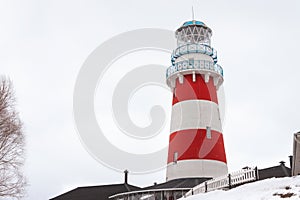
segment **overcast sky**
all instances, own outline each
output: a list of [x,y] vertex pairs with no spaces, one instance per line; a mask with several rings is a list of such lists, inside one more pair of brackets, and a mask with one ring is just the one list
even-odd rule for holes
[[[123,182],[123,174],[114,171],[100,164],[89,155],[81,143],[75,128],[72,109],[74,84],[81,66],[90,53],[103,42],[115,35],[128,31],[141,28],[161,28],[175,31],[183,22],[191,19],[191,7],[194,6],[195,18],[204,22],[213,30],[212,45],[218,52],[219,63],[223,67],[225,75],[224,89],[226,98],[225,105],[226,111],[223,131],[228,162],[230,172],[246,166],[270,167],[282,160],[288,161],[287,157],[292,153],[292,135],[300,129],[299,56],[300,36],[300,2],[296,0],[278,1],[270,0],[262,1],[258,0],[246,1],[231,0],[223,1],[219,0],[195,1],[190,0],[146,1],[133,0],[121,1],[88,0],[82,1],[75,0],[65,1],[52,0],[46,1],[30,0],[26,1],[2,0],[0,4],[0,58],[1,74],[9,76],[14,83],[18,103],[17,107],[23,120],[27,143],[27,160],[24,168],[28,179],[28,199],[33,200],[48,199],[79,186],[118,183]],[[129,183],[142,186],[165,181],[165,170],[150,174],[129,176]],[[170,95],[161,91],[160,99],[165,99],[166,113],[170,115],[171,101]],[[136,101],[141,101],[147,97],[145,91],[136,96]],[[134,114],[145,110],[131,106]],[[145,64],[141,58],[136,57],[138,64]],[[169,59],[167,61],[161,65],[169,65]],[[133,119],[140,115],[131,114]],[[99,109],[96,114],[102,114]]]

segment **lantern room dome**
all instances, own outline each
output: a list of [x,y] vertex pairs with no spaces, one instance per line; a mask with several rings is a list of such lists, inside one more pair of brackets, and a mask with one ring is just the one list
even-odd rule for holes
[[193,21],[188,21],[183,24],[182,26],[196,25],[198,25],[207,26],[201,21],[191,20]]

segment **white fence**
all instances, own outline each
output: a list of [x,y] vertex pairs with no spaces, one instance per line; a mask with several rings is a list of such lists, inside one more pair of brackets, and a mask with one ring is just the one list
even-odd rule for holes
[[196,194],[203,193],[219,189],[225,188],[229,188],[229,189],[233,186],[242,184],[253,181],[258,180],[258,175],[257,168],[246,168],[248,169],[243,169],[239,171],[234,172],[227,175],[215,178],[204,182],[196,186],[184,195],[185,197],[190,196]]
[[252,169],[252,168],[248,169],[247,169],[235,172],[231,174],[230,173],[231,182],[231,186],[233,186],[241,184],[248,182],[250,182],[258,179],[257,168]]

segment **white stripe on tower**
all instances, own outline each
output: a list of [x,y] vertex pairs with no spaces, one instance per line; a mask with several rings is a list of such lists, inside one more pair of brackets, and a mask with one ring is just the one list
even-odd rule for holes
[[214,102],[206,100],[188,100],[186,101],[182,101],[177,103],[173,105],[172,109],[171,126],[171,133],[181,130],[194,129],[205,129],[210,126],[211,130],[215,130],[222,133],[222,128],[221,121],[219,115],[219,109],[218,105]]
[[212,177],[212,173],[215,177],[223,176],[221,175],[227,174],[227,164],[223,162],[214,160],[208,160],[201,159],[197,160],[189,160],[179,161],[175,164],[172,163],[168,164],[168,177],[170,177],[168,180],[176,179],[181,178],[188,178],[199,177],[199,174],[201,174],[201,177]]

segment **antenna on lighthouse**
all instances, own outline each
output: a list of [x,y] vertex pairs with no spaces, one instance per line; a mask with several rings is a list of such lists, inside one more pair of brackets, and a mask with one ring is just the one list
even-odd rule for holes
[[192,19],[194,22],[194,10],[192,5]]

